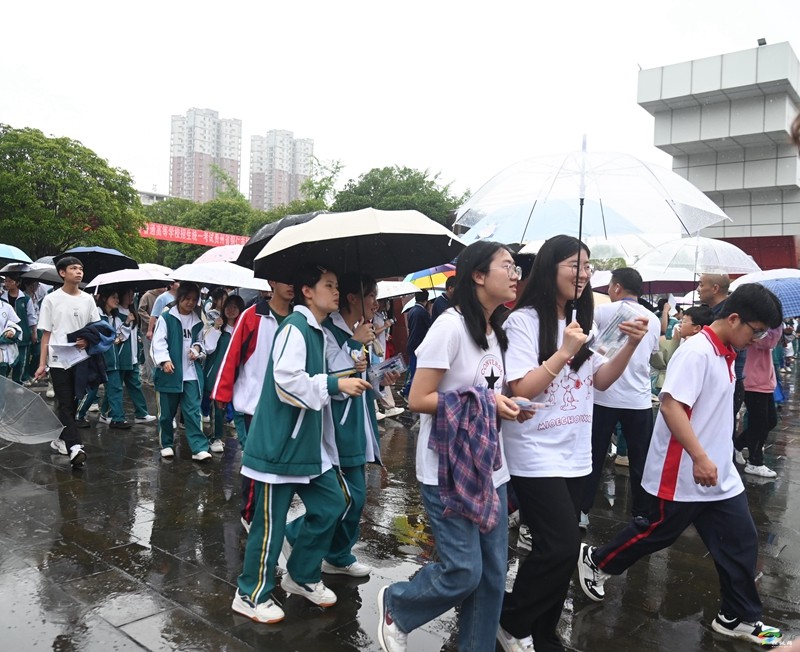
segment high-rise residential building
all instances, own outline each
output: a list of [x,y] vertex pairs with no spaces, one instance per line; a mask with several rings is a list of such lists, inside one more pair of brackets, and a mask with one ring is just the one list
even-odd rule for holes
[[251,136],[249,201],[253,207],[260,210],[268,210],[300,198],[300,189],[304,181],[310,176],[313,156],[313,139],[295,139],[292,131],[283,130],[271,130],[264,136]]
[[240,184],[241,168],[241,138],[242,124],[240,119],[220,119],[217,110],[190,108],[185,116],[173,115],[171,121],[170,192],[170,196],[186,198],[199,202],[207,202],[215,197],[223,187],[211,168],[216,165],[234,180],[237,190]]

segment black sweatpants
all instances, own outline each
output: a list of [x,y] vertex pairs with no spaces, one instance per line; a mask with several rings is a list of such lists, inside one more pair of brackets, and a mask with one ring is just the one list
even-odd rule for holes
[[689,525],[694,525],[714,561],[720,581],[721,597],[720,611],[729,616],[733,616],[752,622],[761,619],[762,605],[755,586],[755,572],[758,549],[757,533],[749,508],[745,491],[736,496],[719,501],[699,502],[682,502],[659,500],[655,512],[651,515],[650,526],[643,530],[630,523],[610,542],[594,551],[593,560],[605,573],[619,575],[644,556],[670,546]]
[[744,402],[747,408],[747,428],[734,441],[737,450],[741,451],[744,447],[748,448],[749,454],[748,463],[758,467],[764,464],[763,455],[763,448],[770,431],[776,427],[778,421],[776,407],[773,393],[754,392],[746,391],[744,397]]
[[512,476],[511,480],[519,502],[520,511],[530,528],[532,539],[532,550],[519,568],[512,592],[505,596],[500,622],[504,629],[518,638],[532,635],[536,652],[559,652],[564,649],[556,634],[556,630],[579,552],[581,538],[578,526],[579,506],[585,478],[541,477],[526,477]]
[[75,423],[75,418],[78,402],[75,396],[75,368],[65,369],[50,367],[50,375],[55,396],[56,415],[64,426],[60,437],[65,443],[68,450],[74,445],[81,445],[82,441]]

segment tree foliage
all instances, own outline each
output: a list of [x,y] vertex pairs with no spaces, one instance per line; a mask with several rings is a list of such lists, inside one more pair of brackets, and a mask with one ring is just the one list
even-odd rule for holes
[[65,137],[57,138],[45,136],[41,131],[30,128],[16,129],[0,123],[0,241],[17,246],[34,258],[58,253],[72,247],[97,245],[115,248],[139,260],[154,256],[155,243],[139,236],[139,231],[145,220],[138,194],[127,171],[112,167],[94,152],[77,141]]
[[438,222],[449,227],[452,223],[451,212],[464,202],[467,197],[451,195],[450,184],[440,185],[438,174],[431,176],[429,171],[421,171],[403,167],[393,167],[375,168],[360,176],[358,180],[350,180],[336,196],[332,210],[337,211],[357,210],[368,207],[387,210],[401,210],[414,209],[419,211]]
[[[301,185],[300,193],[305,201],[315,202],[318,207],[304,212],[310,212],[314,210],[327,210],[332,203],[336,194],[335,186],[337,179],[343,168],[343,164],[337,160],[325,163],[312,156],[311,174]],[[288,214],[297,214],[290,211]]]

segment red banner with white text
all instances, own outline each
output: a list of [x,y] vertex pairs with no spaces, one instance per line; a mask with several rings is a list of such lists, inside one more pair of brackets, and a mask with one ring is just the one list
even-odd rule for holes
[[246,243],[249,238],[244,236],[220,233],[216,232],[149,222],[140,231],[141,236],[162,240],[206,246],[217,246]]

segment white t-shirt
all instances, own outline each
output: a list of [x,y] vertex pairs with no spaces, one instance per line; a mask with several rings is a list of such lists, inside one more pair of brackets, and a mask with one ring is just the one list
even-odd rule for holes
[[[583,477],[592,471],[591,444],[591,428],[594,399],[593,375],[606,360],[595,353],[576,372],[566,364],[544,391],[531,400],[545,404],[549,407],[537,410],[533,417],[523,423],[507,422],[503,429],[504,441],[511,474],[524,477]],[[504,325],[509,339],[509,346],[506,353],[507,369],[507,382],[521,379],[531,370],[539,367],[539,314],[530,307],[511,312]],[[561,346],[566,320],[559,320],[557,346]]]
[[684,341],[670,360],[661,396],[668,393],[674,399],[686,405],[693,430],[703,448],[718,470],[718,484],[713,487],[704,487],[694,482],[692,459],[672,436],[662,415],[658,414],[646,461],[642,483],[642,487],[649,493],[665,500],[695,502],[723,500],[740,494],[744,489],[741,479],[733,463],[733,417],[732,404],[735,385],[735,375],[733,365],[736,355],[735,351],[726,348],[707,326],[701,333]]
[[[91,295],[81,291],[76,295],[70,295],[60,288],[45,296],[42,302],[38,325],[39,329],[50,332],[50,344],[68,344],[67,335],[86,326],[87,324],[98,321],[100,317],[98,308]],[[48,351],[49,366],[57,368],[64,368],[59,361],[53,359],[50,351]]]
[[[659,352],[660,322],[653,313],[642,309],[640,314],[648,316],[648,331],[634,352],[625,370],[619,378],[606,391],[596,390],[594,402],[605,407],[632,409],[651,409],[650,355]],[[626,300],[596,306],[594,312],[594,318],[598,331],[602,332]]]
[[[438,388],[438,392],[445,392],[469,386],[487,387],[500,394],[504,388],[505,376],[502,351],[495,334],[487,336],[488,350],[481,350],[469,335],[462,315],[452,308],[445,311],[432,325],[425,338],[416,350],[417,368],[446,369]],[[417,481],[427,485],[438,485],[438,452],[427,448],[434,415],[422,414],[416,452]],[[501,437],[500,441],[502,460],[502,467],[493,473],[494,487],[500,486],[510,479]],[[503,421],[502,430],[510,423]]]

